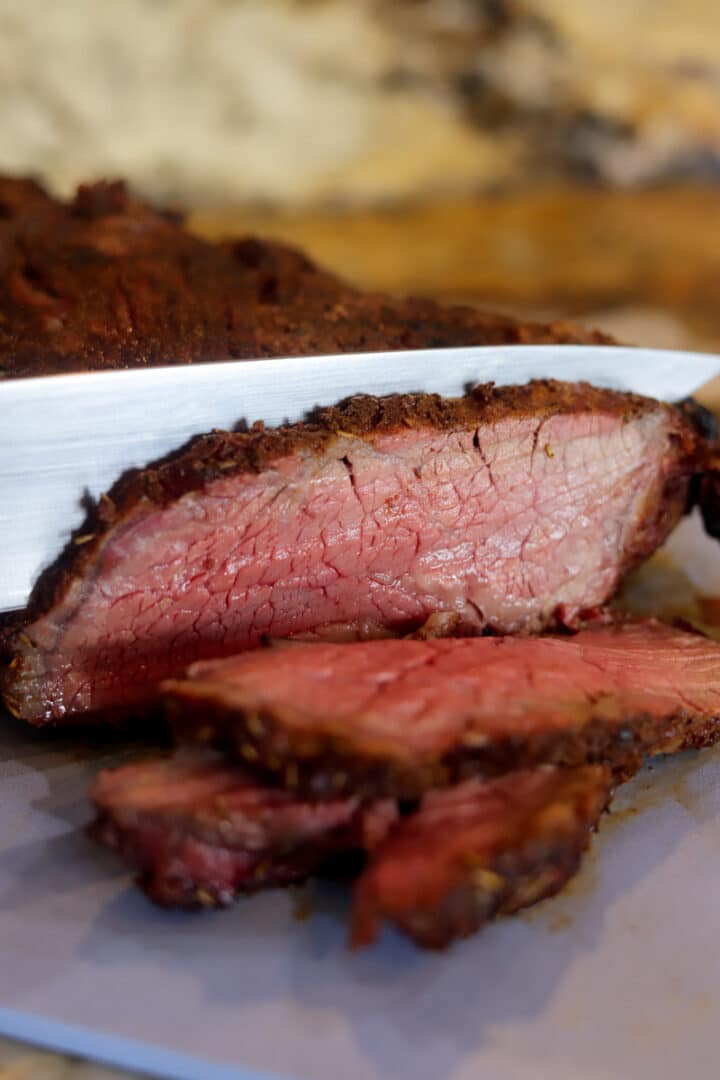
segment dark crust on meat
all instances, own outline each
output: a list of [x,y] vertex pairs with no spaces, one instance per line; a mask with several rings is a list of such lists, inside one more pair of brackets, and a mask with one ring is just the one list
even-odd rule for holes
[[595,763],[608,765],[619,780],[635,773],[645,757],[712,745],[720,739],[720,716],[694,717],[681,709],[662,721],[647,715],[625,715],[615,721],[601,712],[574,726],[529,734],[509,734],[478,747],[460,746],[445,754],[402,760],[363,751],[352,738],[294,732],[275,717],[262,712],[244,716],[236,709],[228,710],[208,700],[196,701],[186,691],[191,682],[169,681],[164,684],[167,715],[178,740],[216,745],[233,751],[242,762],[274,772],[301,795],[316,799],[338,798],[355,793],[363,798],[390,797],[413,799],[432,789],[450,786],[473,775],[496,776],[514,770],[545,764],[571,767]]
[[[399,929],[425,948],[444,949],[455,940],[470,936],[496,917],[512,914],[558,893],[577,872],[591,836],[612,797],[612,782],[609,770],[581,768],[577,770],[561,770],[554,779],[556,791],[522,822],[520,832],[486,858],[473,858],[472,850],[468,851],[463,862],[455,867],[455,880],[438,904],[428,907],[384,910],[382,892],[376,895],[372,860],[356,885],[351,941],[354,947],[370,944],[375,939],[382,916],[390,918]],[[390,832],[388,847],[392,852],[394,832]],[[396,833],[404,830],[402,821],[396,827]],[[383,846],[375,857],[383,858]]]
[[[584,833],[581,839],[564,843],[560,841],[549,851],[545,848],[536,852],[531,847],[518,853],[513,852],[492,862],[486,869],[486,880],[495,875],[504,883],[497,889],[479,888],[467,879],[457,886],[438,909],[430,914],[425,912],[410,912],[393,920],[396,927],[425,949],[446,950],[455,940],[467,938],[495,919],[513,914],[558,894],[577,873],[590,838]],[[354,930],[351,944],[355,949],[368,943]]]
[[86,518],[57,560],[41,576],[32,593],[25,618],[26,631],[12,633],[4,650],[14,656],[0,680],[0,687],[7,706],[13,714],[27,715],[23,703],[23,654],[31,645],[31,624],[61,602],[73,583],[84,577],[92,581],[96,560],[110,534],[133,516],[167,504],[220,478],[249,472],[259,474],[278,460],[295,453],[319,455],[338,437],[356,437],[370,440],[376,435],[409,429],[453,430],[465,429],[514,417],[578,413],[586,410],[621,415],[627,423],[649,411],[664,411],[677,449],[677,468],[669,475],[657,514],[644,518],[623,568],[626,573],[656,548],[686,509],[690,479],[699,470],[707,448],[691,422],[679,410],[639,396],[600,389],[584,384],[571,384],[545,380],[522,386],[498,387],[483,384],[462,398],[448,399],[429,394],[397,395],[381,398],[360,394],[334,407],[316,410],[308,422],[267,430],[260,425],[247,432],[217,432],[195,438],[189,444],[141,470],[130,470],[96,503],[90,504]]
[[4,374],[10,377],[278,356],[510,343],[611,343],[610,337],[562,322],[522,324],[506,316],[480,313],[468,307],[443,307],[429,300],[404,300],[360,292],[312,264],[304,255],[281,244],[250,238],[214,244],[189,234],[177,212],[157,211],[133,199],[120,182],[84,185],[67,204],[51,198],[35,181],[0,178],[0,352]]

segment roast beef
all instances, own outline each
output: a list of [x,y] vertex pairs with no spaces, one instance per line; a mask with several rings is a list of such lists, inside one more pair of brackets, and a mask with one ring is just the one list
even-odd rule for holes
[[558,322],[549,325],[529,324],[460,307],[444,308],[430,301],[402,300],[362,293],[314,266],[305,256],[278,243],[265,243],[251,238],[215,245],[187,233],[178,214],[158,212],[129,198],[122,183],[104,183],[80,188],[75,198],[66,204],[53,199],[34,182],[0,178],[0,375],[20,376],[269,356],[522,342],[609,342],[609,337]]
[[374,942],[382,919],[390,920],[424,947],[443,948],[456,938],[467,937],[495,916],[509,914],[557,893],[576,871],[591,834],[610,798],[610,770],[598,765],[565,770],[548,766],[485,781],[471,779],[454,788],[426,795],[419,810],[396,825],[372,856],[355,889],[352,940],[356,947]]
[[480,928],[489,919],[529,905],[558,891],[576,870],[588,838],[611,794],[610,770],[600,766],[565,770],[547,766],[485,781],[473,779],[445,791],[428,793],[418,808],[399,819],[396,804],[388,799],[362,805],[357,797],[311,804],[282,789],[268,787],[225,760],[196,756],[129,765],[100,773],[91,794],[98,814],[91,831],[97,841],[119,853],[139,874],[140,883],[150,898],[159,905],[191,908],[227,906],[240,894],[300,882],[326,865],[327,858],[342,852],[363,852],[370,860],[356,887],[352,939],[355,946],[371,943],[383,918],[391,919],[423,945],[439,948]]
[[227,905],[240,893],[302,881],[333,851],[374,848],[396,818],[394,802],[379,802],[366,809],[357,797],[319,803],[304,802],[282,789],[264,786],[241,768],[214,756],[198,755],[133,764],[99,773],[91,794],[98,815],[92,830],[97,841],[119,852],[132,867],[138,870],[143,888],[155,902],[165,906],[204,907]]
[[188,678],[164,684],[176,731],[189,741],[216,741],[234,747],[237,756],[285,775],[285,783],[316,797],[336,797],[345,792],[409,797],[475,772],[490,773],[545,762],[569,765],[607,761],[620,772],[634,770],[643,756],[710,744],[720,736],[720,643],[650,620],[587,627],[575,635],[534,638],[494,637],[304,645],[256,652],[191,667]]
[[626,572],[661,544],[687,505],[689,483],[701,465],[707,444],[682,410],[635,396],[573,384],[538,382],[522,387],[481,387],[459,400],[427,395],[353,398],[340,407],[322,410],[307,425],[204,436],[152,467],[126,475],[101,501],[33,593],[27,623],[11,644],[14,656],[4,681],[5,701],[15,714],[35,724],[124,713],[147,707],[159,679],[180,674],[192,660],[225,656],[256,646],[266,637],[361,635],[409,632],[438,611],[459,615],[462,631],[530,632],[575,623],[581,611],[605,602]]

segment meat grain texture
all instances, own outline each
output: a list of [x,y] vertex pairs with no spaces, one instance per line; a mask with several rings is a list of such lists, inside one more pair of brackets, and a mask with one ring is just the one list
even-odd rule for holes
[[188,678],[163,685],[177,736],[192,741],[214,741],[280,774],[290,768],[295,786],[318,797],[353,792],[411,797],[474,772],[498,772],[544,762],[576,766],[588,761],[611,763],[618,772],[633,771],[645,756],[707,745],[720,738],[720,644],[699,634],[649,621],[622,620],[616,624],[589,627],[574,635],[536,638],[500,637],[303,645],[284,650],[265,650],[191,667]]
[[151,707],[157,683],[199,659],[220,657],[255,647],[268,637],[363,637],[410,632],[439,612],[458,617],[460,632],[525,633],[576,625],[583,611],[604,604],[626,574],[661,544],[688,505],[689,488],[704,459],[708,445],[683,411],[646,399],[582,385],[540,382],[523,387],[481,388],[459,400],[423,395],[353,398],[340,407],[321,410],[305,425],[202,436],[185,449],[144,470],[132,472],[111,489],[34,591],[26,624],[12,642],[13,660],[4,680],[5,701],[15,714],[35,724],[128,714]]

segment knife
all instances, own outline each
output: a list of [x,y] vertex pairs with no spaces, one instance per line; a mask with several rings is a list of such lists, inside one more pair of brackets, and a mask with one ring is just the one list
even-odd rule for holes
[[272,424],[300,420],[313,406],[332,404],[353,393],[435,392],[450,396],[461,395],[469,385],[492,381],[498,385],[521,384],[533,378],[556,378],[645,394],[662,400],[675,401],[687,397],[720,372],[720,355],[602,346],[544,345],[482,347],[234,361],[196,365],[73,374],[3,381],[0,390],[0,612],[23,608],[39,572],[54,559],[83,518],[82,500],[86,493],[97,499],[127,468],[142,465],[178,447],[192,435],[218,428],[232,428],[242,419]]

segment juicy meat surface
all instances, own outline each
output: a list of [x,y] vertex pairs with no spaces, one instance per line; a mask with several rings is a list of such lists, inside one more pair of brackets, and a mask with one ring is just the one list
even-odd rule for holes
[[496,637],[374,641],[354,644],[317,644],[265,650],[191,667],[187,679],[167,682],[164,686],[169,712],[180,738],[215,741],[236,747],[236,753],[278,772],[290,769],[295,786],[317,797],[334,797],[346,791],[411,797],[474,772],[495,772],[545,762],[569,765],[606,761],[619,770],[633,770],[644,755],[709,744],[720,736],[720,643],[650,620],[589,627],[572,636],[533,638]]
[[90,794],[98,815],[91,832],[100,843],[120,853],[139,874],[144,889],[154,901],[164,906],[205,907],[228,905],[238,894],[304,880],[332,851],[359,848],[369,849],[379,842],[395,819],[394,804],[380,802],[365,810],[357,797],[320,803],[303,802],[290,792],[266,786],[238,766],[213,757],[193,757],[144,762],[100,772]]
[[690,480],[700,467],[706,444],[683,411],[646,399],[578,384],[540,382],[521,387],[481,387],[460,400],[426,395],[353,398],[340,407],[319,411],[308,425],[202,437],[158,464],[128,474],[105,496],[34,591],[26,624],[11,643],[14,657],[4,679],[5,702],[16,715],[37,724],[139,711],[153,700],[157,681],[180,673],[194,660],[228,655],[259,645],[264,638],[302,635],[359,637],[412,631],[438,612],[459,615],[462,631],[530,632],[575,623],[580,613],[608,600],[625,572],[659,547],[686,507]]
[[250,238],[215,245],[189,234],[177,213],[156,211],[130,198],[121,182],[85,185],[68,204],[54,199],[33,181],[0,178],[0,374],[17,377],[77,371],[308,354],[509,343],[610,342],[607,336],[562,323],[525,325],[507,317],[477,312],[467,307],[444,307],[427,300],[402,300],[360,292],[313,265],[304,255],[277,243],[266,243]]
[[557,893],[576,872],[583,852],[611,794],[611,771],[599,765],[564,770],[549,766],[510,774],[494,780],[471,779],[449,790],[426,794],[418,811],[397,824],[373,855],[355,887],[351,940],[356,947],[374,942],[383,919],[390,921],[424,947],[443,948],[455,939],[469,936],[494,917],[512,913]]

